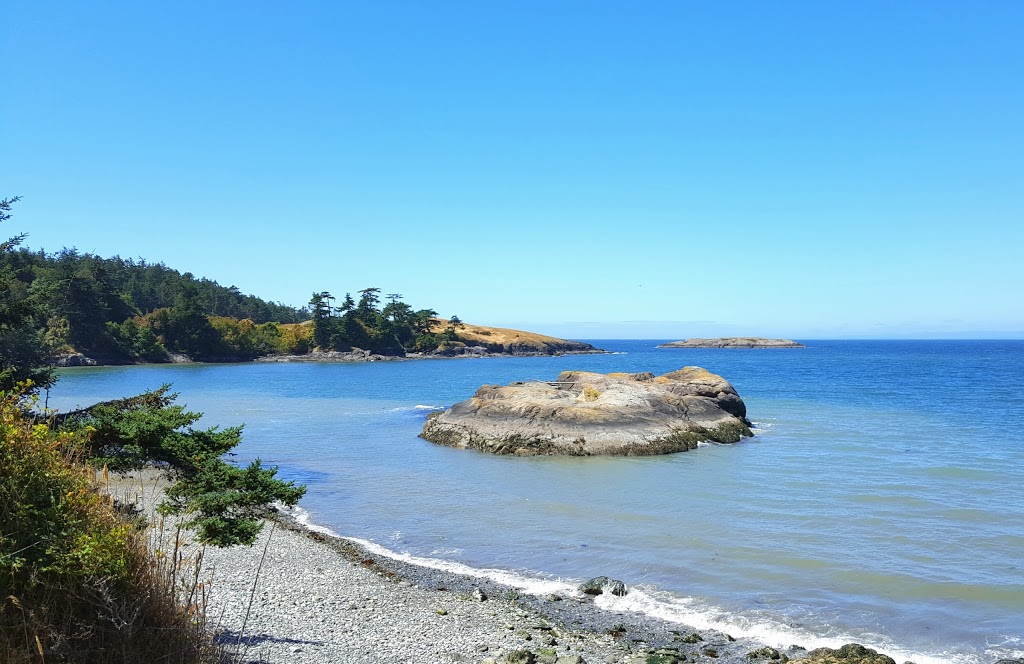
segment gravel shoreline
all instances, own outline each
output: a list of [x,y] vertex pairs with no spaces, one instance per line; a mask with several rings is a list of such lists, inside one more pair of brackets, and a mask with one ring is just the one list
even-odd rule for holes
[[[746,655],[764,644],[708,630],[701,631],[636,613],[620,613],[600,609],[585,594],[534,596],[486,579],[418,566],[377,554],[350,540],[310,530],[286,512],[278,512],[266,525],[253,547],[204,548],[201,577],[209,580],[207,620],[223,643],[237,644],[241,662],[352,663],[405,662],[413,663],[502,662],[513,652],[529,650],[538,662],[557,664],[671,662],[680,661],[737,664],[750,661]],[[150,470],[110,480],[109,492],[118,500],[135,504],[149,515],[168,483],[157,471]],[[800,648],[780,652],[793,659],[807,654]]]

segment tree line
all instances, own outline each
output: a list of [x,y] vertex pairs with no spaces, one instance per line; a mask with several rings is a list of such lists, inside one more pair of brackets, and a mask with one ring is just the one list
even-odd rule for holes
[[385,294],[386,303],[381,307],[380,288],[372,287],[358,291],[359,301],[354,300],[348,292],[337,307],[333,304],[336,298],[326,291],[313,293],[308,305],[312,323],[312,344],[322,350],[348,350],[360,348],[383,354],[402,355],[409,351],[422,352],[431,351],[459,341],[457,330],[464,326],[458,317],[454,316],[442,327],[436,311],[432,309],[415,310],[402,300],[402,295],[398,293]]
[[161,264],[116,257],[104,258],[67,248],[52,254],[18,247],[25,236],[17,236],[0,253],[0,284],[7,290],[4,304],[21,307],[24,343],[43,347],[51,355],[77,352],[111,361],[159,361],[167,359],[168,353],[184,353],[197,359],[246,358],[291,349],[277,325],[307,321],[308,311],[241,293],[238,288],[178,271]]
[[[458,341],[459,318],[453,317],[446,325],[433,309],[414,310],[396,293],[387,294],[382,305],[379,287],[360,290],[356,301],[348,293],[337,306],[330,292],[315,292],[307,307],[298,308],[241,293],[239,289],[142,259],[105,258],[71,249],[51,253],[20,248],[24,235],[8,241],[0,252],[0,284],[5,290],[0,306],[17,308],[19,332],[0,337],[0,371],[16,357],[20,366],[46,367],[32,355],[39,352],[51,358],[78,353],[107,362],[167,362],[173,354],[183,354],[196,361],[244,360],[271,354],[303,354],[316,349],[327,351],[360,348],[381,354],[394,355],[435,350]],[[38,372],[31,377],[42,385],[46,377]],[[312,325],[299,325],[312,319]]]

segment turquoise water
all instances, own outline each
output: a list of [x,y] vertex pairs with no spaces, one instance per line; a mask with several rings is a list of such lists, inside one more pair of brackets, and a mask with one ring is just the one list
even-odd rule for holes
[[[281,475],[310,486],[302,505],[315,523],[437,566],[454,566],[516,582],[529,591],[558,589],[599,573],[622,579],[635,590],[607,608],[640,611],[784,645],[835,645],[852,640],[882,648],[900,660],[984,662],[1024,652],[1024,341],[809,342],[803,350],[656,349],[657,341],[596,341],[615,355],[420,361],[361,364],[261,364],[124,367],[67,370],[50,395],[50,404],[63,410],[172,383],[185,403],[206,413],[204,424],[246,424],[239,460],[257,457],[281,466]],[[696,364],[729,378],[746,402],[758,436],[735,445],[707,445],[689,453],[649,458],[505,458],[439,447],[416,437],[429,410],[469,397],[480,384],[553,377],[563,369],[664,372]]]

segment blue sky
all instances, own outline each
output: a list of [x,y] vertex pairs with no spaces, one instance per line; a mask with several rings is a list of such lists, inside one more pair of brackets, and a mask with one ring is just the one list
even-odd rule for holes
[[757,334],[802,337],[1024,337],[1024,2],[295,2],[58,3],[0,1],[0,196],[23,196],[2,233],[29,232],[28,246],[147,258],[274,300],[303,305],[315,289],[345,293],[373,285],[464,320],[588,338]]

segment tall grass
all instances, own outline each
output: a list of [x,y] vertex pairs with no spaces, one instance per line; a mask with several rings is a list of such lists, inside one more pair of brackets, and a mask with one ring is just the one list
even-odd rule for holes
[[131,510],[121,508],[104,484],[82,461],[83,434],[59,433],[26,417],[19,394],[0,393],[0,661],[15,664],[77,663],[172,664],[222,662],[225,654],[212,642],[205,622],[208,585],[201,576],[202,550],[186,547],[181,527],[160,524],[151,529]]

